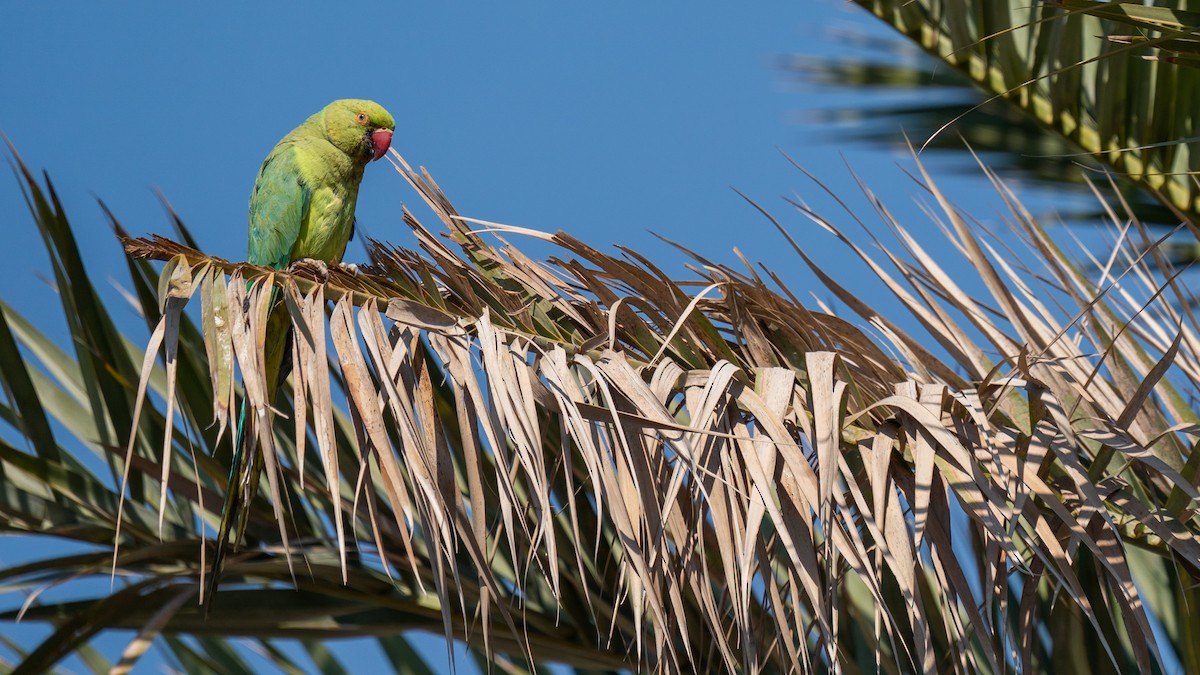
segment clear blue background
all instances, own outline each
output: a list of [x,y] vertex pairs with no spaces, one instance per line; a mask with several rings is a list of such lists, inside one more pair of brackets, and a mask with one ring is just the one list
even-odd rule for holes
[[[836,148],[798,119],[837,95],[805,87],[778,64],[792,52],[835,53],[846,49],[824,32],[841,21],[874,26],[873,17],[841,0],[743,3],[596,3],[591,6],[547,2],[368,5],[285,4],[159,3],[4,3],[0,10],[0,126],[32,168],[48,170],[65,202],[96,276],[121,275],[124,264],[95,199],[102,198],[133,234],[169,231],[154,190],[162,190],[210,254],[242,260],[249,189],[262,159],[281,136],[333,98],[370,97],[392,110],[398,123],[394,145],[412,164],[427,166],[464,215],[546,230],[564,229],[598,246],[616,242],[669,256],[651,230],[729,262],[732,245],[784,272],[797,263],[767,222],[729,188],[736,187],[781,215],[800,232],[811,228],[778,198],[811,187],[783,158],[782,151],[846,189],[851,186]],[[23,252],[0,272],[0,296],[35,315],[50,296],[45,288],[27,288],[34,274],[47,270],[39,238],[25,217],[16,181],[0,180],[0,216],[10,249]],[[386,164],[368,170],[360,200],[360,233],[403,243],[411,242],[398,206],[420,207],[419,200]],[[878,152],[859,160],[849,157],[859,172],[890,171],[885,181],[907,183]],[[347,259],[363,257],[353,243]]]
[[[756,2],[456,3],[164,3],[6,2],[0,5],[0,127],[31,167],[50,171],[97,281],[124,278],[124,259],[95,200],[101,197],[133,234],[171,231],[154,191],[161,189],[210,255],[244,259],[247,196],[262,159],[280,137],[333,98],[374,98],[398,119],[394,145],[413,165],[424,165],[466,216],[545,230],[563,229],[600,248],[619,243],[642,251],[673,273],[683,274],[679,256],[649,233],[656,232],[720,261],[734,263],[733,247],[776,270],[800,298],[830,296],[818,287],[767,221],[729,188],[736,187],[779,216],[800,240],[820,246],[822,262],[870,303],[891,303],[844,249],[784,203],[782,196],[811,200],[849,229],[854,226],[780,154],[786,153],[850,198],[857,191],[843,161],[863,176],[934,251],[948,252],[912,201],[919,191],[894,165],[908,163],[905,150],[837,146],[826,128],[806,123],[815,109],[861,101],[861,96],[807,86],[779,64],[791,53],[842,55],[856,49],[829,29],[848,25],[871,34],[891,35],[868,14],[841,0],[776,0]],[[44,280],[50,269],[15,180],[0,178],[0,227],[6,254],[0,272],[0,296],[52,335],[65,336],[55,294]],[[411,245],[399,206],[406,203],[423,217],[419,199],[386,163],[369,167],[360,198],[359,233]],[[382,655],[354,642],[335,650],[363,673]],[[30,647],[47,632],[43,627],[2,625],[0,633]],[[18,550],[0,540],[0,566],[50,552]],[[960,194],[979,181],[940,173],[939,180]],[[97,642],[110,658],[118,656],[129,634]],[[124,325],[137,340],[145,331],[130,309]],[[156,673],[164,663],[152,652],[140,669]],[[434,658],[445,658],[439,640],[422,640]],[[352,244],[346,260],[362,260],[360,245]],[[6,608],[21,600],[0,595]],[[121,302],[115,289],[105,299]]]

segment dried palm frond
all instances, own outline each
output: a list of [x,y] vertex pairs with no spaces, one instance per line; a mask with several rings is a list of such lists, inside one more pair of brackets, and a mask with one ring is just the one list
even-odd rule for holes
[[[211,598],[227,632],[243,617],[258,635],[268,628],[245,613],[249,605],[279,602],[297,621],[272,627],[273,635],[382,634],[420,626],[466,640],[489,655],[594,668],[806,672],[843,668],[896,672],[1041,670],[1077,651],[1121,671],[1194,658],[1183,643],[1200,564],[1195,413],[1189,403],[1200,369],[1195,318],[1171,302],[1188,300],[1174,280],[1158,283],[1154,249],[1131,249],[1128,237],[1099,281],[1074,265],[1004,185],[992,177],[1029,252],[1003,256],[920,170],[947,234],[978,273],[988,298],[973,298],[884,208],[878,211],[909,255],[884,245],[876,260],[828,219],[798,204],[799,209],[854,249],[938,343],[933,350],[838,285],[801,245],[796,251],[845,305],[873,327],[875,338],[841,317],[803,307],[777,279],[695,258],[694,278],[677,282],[633,251],[610,256],[563,233],[553,235],[460,217],[432,179],[394,155],[399,169],[450,233],[445,242],[406,211],[421,251],[374,244],[371,265],[355,276],[334,270],[327,280],[227,263],[163,239],[125,240],[135,257],[168,259],[158,287],[163,316],[147,354],[165,346],[168,383],[186,360],[205,378],[219,429],[235,394],[235,371],[255,387],[258,326],[272,284],[283,289],[295,327],[292,406],[260,412],[276,421],[267,489],[252,513],[253,547],[229,561],[225,576],[251,585]],[[176,494],[199,496],[225,479],[219,463],[199,470],[162,451],[144,432],[129,439],[130,466],[154,467]],[[182,579],[143,597],[142,609],[105,625],[156,625],[169,632],[205,632],[199,612],[176,602],[167,621],[153,609],[177,598]],[[115,557],[117,571],[139,578],[138,542],[154,536],[143,513],[163,508],[165,495],[143,486],[131,494],[136,526],[126,524]],[[186,303],[199,293],[207,368],[181,348]],[[532,262],[511,245],[490,246],[480,231],[542,239],[562,252],[545,262]],[[202,546],[175,574],[193,580],[205,573]],[[1172,578],[1171,599],[1144,589],[1147,578]],[[52,620],[70,607],[31,608],[28,617]],[[218,498],[192,512],[211,525]],[[281,600],[275,582],[301,589]],[[162,389],[169,412],[175,392]]]

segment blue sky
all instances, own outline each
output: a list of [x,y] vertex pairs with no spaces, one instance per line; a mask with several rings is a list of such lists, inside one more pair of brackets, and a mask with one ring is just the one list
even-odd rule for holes
[[[130,3],[99,7],[81,3],[50,11],[35,3],[4,3],[0,19],[11,39],[0,40],[0,59],[21,66],[0,70],[0,126],[32,167],[49,171],[87,248],[95,275],[121,274],[121,259],[94,199],[101,197],[134,234],[167,229],[154,189],[162,190],[209,253],[237,259],[245,256],[246,202],[255,173],[265,154],[284,133],[335,97],[371,97],[390,109],[399,122],[394,145],[411,162],[428,168],[465,215],[541,229],[564,229],[599,246],[616,242],[667,255],[650,230],[725,257],[735,243],[751,258],[789,267],[796,263],[767,223],[729,188],[736,187],[778,211],[787,211],[778,198],[806,186],[780,154],[782,150],[817,171],[840,162],[836,150],[796,120],[802,111],[820,104],[820,92],[803,89],[777,66],[780,58],[794,52],[837,49],[821,36],[836,22],[875,23],[867,14],[840,1],[721,3],[609,3],[565,9],[551,2],[475,3],[332,11],[273,3],[232,10],[206,4]],[[399,204],[420,202],[382,162],[370,168],[360,197],[360,230],[382,239],[411,241],[399,218]],[[34,312],[49,290],[26,288],[33,273],[46,269],[36,232],[19,221],[4,228],[15,236],[9,248],[34,253],[14,261],[0,278],[0,296]],[[22,216],[16,181],[0,180],[0,201],[6,217]]]
[[[234,259],[244,258],[247,197],[259,164],[278,138],[333,98],[372,98],[391,110],[398,122],[393,144],[412,164],[426,166],[464,215],[545,230],[563,229],[598,247],[623,243],[682,275],[679,258],[650,231],[678,240],[717,260],[733,262],[732,247],[776,270],[801,298],[818,289],[767,221],[729,188],[738,188],[777,214],[802,241],[828,240],[826,262],[834,271],[855,263],[843,249],[783,203],[781,196],[801,196],[832,212],[834,206],[785,161],[785,152],[847,195],[855,191],[840,154],[922,232],[935,232],[912,203],[913,184],[894,167],[905,158],[899,151],[836,146],[828,130],[803,123],[809,112],[847,95],[800,84],[778,64],[791,53],[840,54],[849,47],[827,31],[846,24],[886,36],[873,19],[843,0],[767,1],[753,3],[697,2],[340,4],[324,3],[1,3],[0,17],[0,127],[34,170],[47,170],[63,198],[95,279],[123,278],[124,261],[95,199],[102,198],[131,233],[170,232],[154,190],[162,190],[208,253]],[[50,269],[15,180],[0,177],[0,221],[8,254],[0,278],[0,297],[53,335],[61,324],[56,296],[44,281]],[[400,218],[401,203],[419,210],[419,199],[384,162],[369,167],[360,198],[358,232],[408,245],[412,241]],[[841,277],[871,302],[882,297],[862,274]],[[0,625],[0,634],[22,640],[36,634]],[[123,641],[104,642],[109,657],[119,654]],[[135,337],[143,329],[130,311],[127,326]],[[352,243],[346,260],[362,260],[361,247]],[[11,553],[0,553],[0,564],[12,564]]]

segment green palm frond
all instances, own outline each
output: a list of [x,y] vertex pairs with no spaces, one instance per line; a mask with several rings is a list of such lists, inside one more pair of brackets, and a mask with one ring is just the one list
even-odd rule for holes
[[[1039,125],[1006,100],[991,100],[966,76],[925,53],[916,53],[902,35],[889,39],[868,39],[862,33],[846,32],[837,37],[866,47],[852,53],[828,57],[793,55],[782,62],[782,67],[806,84],[819,86],[822,91],[846,90],[862,94],[856,105],[820,104],[806,119],[830,130],[841,141],[902,149],[911,141],[923,143],[922,157],[938,152],[942,170],[955,169],[971,173],[975,154],[984,158],[990,167],[1011,181],[1025,180],[1055,191],[1054,209],[1066,224],[1104,225],[1109,221],[1103,205],[1092,199],[1091,184],[1108,179],[1118,192],[1111,201],[1122,201],[1146,225],[1175,227],[1180,217],[1143,188],[1114,174],[1112,170],[1055,132]],[[1185,253],[1193,237],[1182,237],[1179,253]],[[951,128],[941,130],[948,120],[955,120]],[[1062,199],[1065,190],[1073,199]]]
[[[1200,105],[1200,70],[1190,66],[1196,62],[1200,16],[1186,1],[1175,3],[1179,8],[1147,6],[1141,2],[1097,2],[1078,0],[1033,3],[1013,0],[966,3],[953,0],[854,0],[860,5],[921,46],[926,52],[964,74],[994,100],[1005,100],[1020,109],[1034,122],[1070,141],[1086,154],[1154,194],[1164,204],[1183,212],[1193,223],[1200,212],[1200,193],[1192,176],[1198,161],[1190,151],[1198,137],[1196,118]],[[954,124],[954,117],[946,119],[940,133]]]

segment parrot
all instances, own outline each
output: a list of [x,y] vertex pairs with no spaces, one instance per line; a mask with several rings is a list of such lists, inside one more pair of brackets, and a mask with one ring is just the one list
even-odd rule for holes
[[[393,116],[380,105],[370,100],[346,99],[333,101],[282,138],[267,156],[257,174],[249,203],[248,263],[282,269],[302,260],[338,265],[353,234],[357,196],[366,165],[383,157],[390,147],[395,127]],[[247,441],[256,437],[247,401],[243,398],[211,575],[205,597],[210,607],[215,598],[226,548],[239,546],[247,524],[250,505],[256,495],[263,465],[262,451]],[[290,317],[280,298],[275,297],[268,315],[264,357],[267,403],[272,406],[276,391],[290,371],[290,360],[284,363],[291,332]]]

